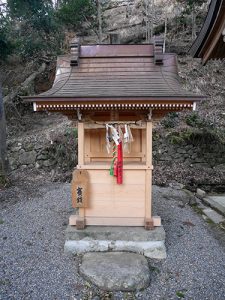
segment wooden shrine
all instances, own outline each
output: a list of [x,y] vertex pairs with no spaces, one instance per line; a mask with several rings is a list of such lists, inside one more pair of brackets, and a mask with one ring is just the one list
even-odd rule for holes
[[[58,57],[55,82],[50,90],[37,96],[26,97],[26,101],[33,101],[34,111],[43,111],[60,112],[77,121],[78,135],[78,164],[74,173],[72,184],[72,200],[73,206],[78,208],[78,213],[70,217],[70,225],[76,225],[78,229],[83,229],[85,225],[118,226],[143,226],[148,230],[160,225],[160,219],[152,216],[152,128],[155,121],[160,119],[169,112],[195,109],[196,103],[204,98],[183,89],[179,83],[176,54],[163,54],[161,42],[157,41],[153,44],[131,45],[80,45],[75,40],[71,45],[71,54]],[[130,141],[125,140],[130,134]]]

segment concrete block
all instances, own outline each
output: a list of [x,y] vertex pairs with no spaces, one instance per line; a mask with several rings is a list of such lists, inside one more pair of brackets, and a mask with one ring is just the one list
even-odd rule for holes
[[154,227],[158,227],[161,226],[161,217],[157,216],[153,216],[152,220],[153,218]]
[[114,226],[88,226],[83,230],[77,230],[75,226],[67,226],[66,231],[66,240],[110,240],[114,241],[118,240],[133,241],[165,241],[165,231],[163,226],[154,228],[155,230],[147,231],[142,227],[136,227]]
[[211,208],[207,208],[203,210],[203,213],[211,220],[215,223],[218,224],[224,221],[225,221],[225,218],[212,209]]
[[220,195],[222,196],[208,196],[202,200],[204,200],[204,202],[205,202],[213,208],[217,209],[220,212],[224,215],[225,215],[225,195]]
[[75,254],[79,254],[89,252],[102,252],[111,251],[115,252],[122,251],[134,252],[145,255],[146,257],[158,259],[166,259],[165,236],[165,232],[162,226],[161,227],[157,227],[152,230],[148,231],[141,227],[115,227],[93,226],[88,226],[83,230],[78,230],[72,226],[68,226],[66,232],[65,252]]
[[65,253],[71,253],[75,255],[90,252],[109,252],[107,251],[113,252],[124,251],[138,253],[143,255],[149,258],[160,259],[166,259],[166,250],[165,245],[163,241],[151,242],[145,241],[147,242],[134,242],[124,241],[94,240],[84,240],[78,241],[74,240],[70,240],[65,242],[64,249]]

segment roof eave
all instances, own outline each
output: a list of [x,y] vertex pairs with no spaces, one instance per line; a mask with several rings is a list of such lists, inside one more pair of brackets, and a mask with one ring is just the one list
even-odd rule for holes
[[205,100],[209,97],[201,95],[191,95],[189,96],[185,95],[181,95],[179,96],[160,96],[138,97],[130,96],[124,97],[76,97],[72,96],[54,97],[55,96],[50,97],[30,96],[23,97],[24,101],[27,102],[47,102],[45,101],[54,102],[64,102],[66,101],[80,103],[88,102],[93,103],[103,103],[102,101],[104,98],[104,103],[107,102],[117,102],[115,103],[122,102],[134,102],[132,103],[144,101],[142,102],[167,101],[165,102],[174,101],[200,101]]
[[201,58],[204,65],[207,61],[212,58],[224,58],[219,56],[219,57],[213,55],[213,52],[217,45],[223,30],[225,26],[225,0],[212,0],[209,7],[208,13],[204,22],[201,30],[198,36],[190,48],[189,53],[195,58]]

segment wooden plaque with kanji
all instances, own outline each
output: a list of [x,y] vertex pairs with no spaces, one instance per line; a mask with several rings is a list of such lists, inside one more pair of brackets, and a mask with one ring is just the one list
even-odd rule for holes
[[88,179],[88,174],[87,170],[76,170],[73,172],[72,185],[71,187],[72,191],[72,206],[75,208],[86,208],[88,204]]

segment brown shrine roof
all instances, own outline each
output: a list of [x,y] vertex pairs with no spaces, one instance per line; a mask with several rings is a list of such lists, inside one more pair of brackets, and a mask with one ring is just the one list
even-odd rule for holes
[[178,100],[181,101],[196,101],[201,100],[205,97],[194,94],[182,88],[179,81],[176,54],[161,54],[162,62],[156,63],[156,52],[153,44],[143,44],[141,45],[88,45],[80,46],[79,61],[77,66],[71,66],[71,54],[59,56],[57,62],[57,68],[55,81],[51,89],[37,96],[24,97],[26,100],[34,102],[48,101],[50,102],[65,101],[73,101],[78,103],[93,102],[98,103],[123,101],[127,99],[137,102],[137,100],[150,101]]
[[193,44],[190,50],[191,55],[197,58],[202,58],[203,64],[204,64],[210,59],[220,59],[225,58],[225,0],[211,0],[207,16],[200,32],[197,38]]

